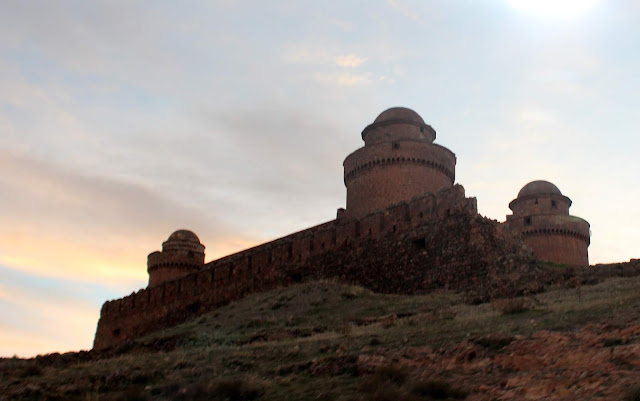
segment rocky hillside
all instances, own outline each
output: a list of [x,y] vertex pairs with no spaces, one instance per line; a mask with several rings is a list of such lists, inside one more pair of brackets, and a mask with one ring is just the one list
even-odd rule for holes
[[326,281],[315,281],[251,296],[181,325],[105,351],[55,354],[28,359],[0,359],[0,400],[375,400],[626,400],[640,400],[640,277],[611,277],[592,285],[583,285],[583,280],[573,281],[572,288],[548,287],[548,291],[525,297],[499,299],[475,305],[464,303],[465,296],[440,290],[427,295],[390,295],[373,293],[360,287],[342,285]]

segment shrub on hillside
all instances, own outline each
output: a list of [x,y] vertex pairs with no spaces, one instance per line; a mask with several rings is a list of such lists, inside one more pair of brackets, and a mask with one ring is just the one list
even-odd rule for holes
[[385,366],[378,367],[375,372],[372,378],[372,384],[377,387],[385,386],[390,383],[399,386],[403,385],[406,381],[408,377],[408,371],[405,367],[393,364]]
[[216,380],[208,384],[200,383],[194,383],[179,389],[171,399],[181,401],[250,401],[259,399],[264,393],[264,387],[249,378],[237,377],[239,378],[232,378]]
[[517,298],[497,299],[491,302],[492,308],[498,311],[503,315],[508,314],[514,314],[521,313],[527,311],[531,309],[532,305],[531,301],[526,298],[521,297]]

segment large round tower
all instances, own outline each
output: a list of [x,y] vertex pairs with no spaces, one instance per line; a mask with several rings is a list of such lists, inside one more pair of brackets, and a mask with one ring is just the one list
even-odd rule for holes
[[162,245],[162,251],[156,251],[148,255],[149,287],[155,286],[187,274],[198,270],[203,267],[205,254],[204,253],[205,246],[201,244],[199,239],[196,234],[188,230],[179,230],[171,234],[167,240]]
[[455,180],[455,171],[456,157],[449,149],[433,143],[436,136],[435,130],[424,122],[416,112],[407,108],[395,107],[382,112],[375,120],[361,132],[365,145],[348,156],[344,162],[344,180],[347,190],[346,215],[357,218],[428,193],[451,187]]
[[508,228],[521,232],[526,243],[540,260],[573,265],[588,265],[588,247],[590,243],[590,227],[587,221],[569,214],[569,209],[572,203],[570,199],[562,194],[554,184],[546,181],[538,180],[529,183],[522,188],[515,199],[509,204],[509,208],[513,211],[513,215],[507,216],[506,224]]

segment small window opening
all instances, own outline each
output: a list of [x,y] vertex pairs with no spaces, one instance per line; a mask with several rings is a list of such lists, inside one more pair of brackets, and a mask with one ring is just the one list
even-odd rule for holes
[[268,255],[268,264],[272,264],[272,255],[270,252]]
[[413,244],[419,248],[426,248],[426,239],[424,238],[421,238],[413,240]]
[[553,208],[557,207],[556,201],[554,200],[551,201],[551,205]]
[[422,125],[420,128],[420,132],[423,133],[424,133],[424,128]]
[[370,227],[368,230],[368,234],[371,238],[372,234],[372,230]]
[[188,251],[188,257],[194,257],[194,252],[192,251]]
[[115,329],[112,331],[113,335],[117,337],[118,336],[120,335],[120,329],[118,328],[116,329]]
[[200,309],[200,304],[199,302],[195,302],[188,305],[187,308],[188,311],[194,314],[197,313]]
[[419,214],[419,218],[422,219],[424,215],[423,212],[420,212]]
[[395,224],[394,226],[393,224],[392,230],[395,234],[397,228]]
[[451,216],[451,209],[447,209],[446,211],[446,215],[447,217]]
[[538,198],[535,199],[535,204],[538,204]]
[[290,260],[293,256],[293,253],[292,246],[293,245],[289,244],[288,249],[288,257]]
[[528,217],[525,217],[524,221],[524,225],[528,226],[532,224],[532,220],[530,216],[526,216]]
[[392,145],[392,149],[399,149],[400,146],[398,142],[393,142]]

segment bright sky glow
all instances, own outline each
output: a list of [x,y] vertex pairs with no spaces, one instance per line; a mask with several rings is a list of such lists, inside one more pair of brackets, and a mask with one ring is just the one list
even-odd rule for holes
[[575,17],[586,13],[594,8],[598,4],[599,0],[506,0],[509,5],[518,10],[534,15],[550,17]]
[[[509,203],[527,182],[538,179],[550,180],[574,201],[570,212],[590,222],[593,235],[589,250],[591,263],[626,261],[640,256],[640,187],[637,183],[640,115],[637,111],[640,88],[640,4],[637,0],[599,1],[390,0],[364,3],[327,0],[323,2],[202,0],[183,2],[84,0],[37,2],[28,0],[0,2],[0,252],[0,357],[90,348],[100,307],[105,300],[122,297],[146,285],[146,258],[177,228],[193,229],[206,246],[206,261],[333,219],[345,202],[342,161],[363,143],[359,133],[384,110],[397,105],[412,108],[437,130],[437,142],[457,155],[456,181],[478,200],[479,213],[504,222]],[[50,329],[69,325],[74,333]]]

